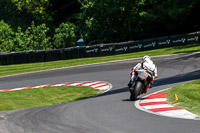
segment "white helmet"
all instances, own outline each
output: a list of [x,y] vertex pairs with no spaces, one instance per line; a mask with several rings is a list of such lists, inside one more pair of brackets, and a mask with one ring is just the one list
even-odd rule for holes
[[149,59],[150,60],[152,59],[147,55],[143,57],[143,62],[144,62]]

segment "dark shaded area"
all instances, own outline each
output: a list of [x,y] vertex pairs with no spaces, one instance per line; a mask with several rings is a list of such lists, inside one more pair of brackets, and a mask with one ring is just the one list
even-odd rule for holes
[[[69,21],[72,23],[77,24],[80,18],[81,9],[81,6],[77,0],[49,0],[50,5],[44,5],[44,12],[46,13],[37,14],[39,13],[33,13],[36,9],[35,5],[39,4],[38,0],[34,3],[35,2],[29,2],[31,5],[26,4],[31,7],[26,7],[26,5],[22,6],[22,9],[19,10],[15,3],[23,4],[19,2],[14,3],[13,1],[9,0],[0,0],[0,20],[3,20],[12,27],[13,31],[17,29],[17,27],[21,27],[23,29],[27,29],[31,24],[33,20],[36,25],[39,25],[45,23],[51,30],[53,29],[63,22]],[[38,6],[38,9],[42,7],[42,2],[39,8]]]
[[35,19],[33,15],[34,14],[29,13],[26,9],[24,9],[21,11],[18,10],[16,6],[13,2],[10,1],[12,0],[0,0],[0,20],[4,20],[7,23],[14,29],[16,29],[19,25],[22,28],[26,28],[28,24],[29,26],[34,19]]
[[[101,2],[103,1],[94,0],[94,4],[91,8],[89,5],[84,11],[84,15],[82,20],[82,30],[84,38],[88,44],[106,43],[127,41],[128,40],[136,40],[140,39],[151,38],[161,36],[166,36],[174,34],[179,34],[198,31],[200,30],[199,25],[199,20],[200,16],[199,9],[200,4],[199,0],[181,1],[182,0],[169,1],[153,0],[137,1],[133,1],[129,0],[121,2],[120,0],[112,0]],[[90,24],[86,24],[90,18],[94,20]]]
[[55,24],[59,24],[65,21],[69,21],[76,24],[78,20],[79,16],[76,16],[81,13],[81,6],[78,1],[79,0],[51,0],[52,2],[53,7],[56,12],[54,13],[56,14],[54,19],[55,23]]
[[200,4],[200,1],[197,1],[197,2],[192,9],[189,15],[190,17],[190,18],[186,20],[189,21],[185,27],[188,33],[188,31],[196,31],[200,29],[200,12],[199,8]]

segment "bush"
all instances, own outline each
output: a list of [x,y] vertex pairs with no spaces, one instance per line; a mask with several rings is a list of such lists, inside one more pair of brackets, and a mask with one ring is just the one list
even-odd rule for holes
[[47,32],[49,31],[49,27],[48,29],[45,24],[44,24],[37,26],[36,27],[33,21],[30,28],[29,26],[25,32],[22,32],[21,28],[19,26],[17,32],[15,34],[15,40],[14,38],[15,46],[15,51],[21,51],[38,50],[42,50],[49,49],[51,48],[51,44],[50,40],[51,38],[47,36]]
[[52,48],[51,43],[51,38],[47,36],[47,32],[49,31],[49,28],[44,24],[37,26],[36,27],[33,21],[31,25],[31,26],[26,29],[27,30],[23,32],[20,26],[15,33],[10,27],[10,26],[3,21],[0,21],[0,51],[3,52],[20,51],[39,50],[44,50]]
[[76,43],[75,27],[75,25],[70,23],[69,23],[61,23],[59,27],[55,29],[55,33],[53,38],[54,42],[53,40],[53,46],[56,48],[64,48],[74,46]]
[[14,41],[13,43],[14,34],[13,30],[9,27],[11,26],[9,25],[2,20],[1,22],[0,20],[0,51],[3,52],[10,51],[14,50]]
[[[33,21],[30,27],[28,27],[24,32],[21,27],[17,28],[16,32],[13,31],[8,24],[3,21],[0,21],[0,51],[2,52],[21,51],[40,50],[46,50],[54,48],[62,48],[71,47],[75,45],[76,44],[75,25],[70,23],[61,23],[59,27],[55,29],[55,33],[52,38],[48,36],[49,28],[44,24],[43,24],[36,26],[34,22]],[[51,42],[53,39],[53,47]]]
[[15,47],[16,47],[15,51],[20,51],[37,50],[44,50],[49,49],[51,48],[51,44],[50,40],[51,38],[47,36],[47,32],[49,31],[49,28],[44,24],[37,26],[36,27],[33,21],[30,28],[29,26],[28,29],[24,32],[22,32],[20,27],[18,27],[18,29],[15,35],[16,35],[15,42]]
[[28,43],[27,44],[27,48],[31,48],[31,50],[44,50],[49,49],[51,48],[51,44],[50,40],[51,38],[47,36],[47,34],[49,30],[49,28],[44,24],[38,25],[40,26],[35,26],[33,22],[31,26],[31,27],[28,28],[25,32],[25,36],[24,38],[26,39],[25,42],[30,42]]

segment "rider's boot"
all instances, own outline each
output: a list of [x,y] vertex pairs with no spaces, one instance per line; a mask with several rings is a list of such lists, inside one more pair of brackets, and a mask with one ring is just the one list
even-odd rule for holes
[[150,82],[149,85],[148,84],[142,93],[143,95],[143,93],[147,93],[148,88],[152,88],[152,84]]
[[142,93],[142,94],[147,93],[147,91],[149,87],[149,85],[147,85],[143,92]]

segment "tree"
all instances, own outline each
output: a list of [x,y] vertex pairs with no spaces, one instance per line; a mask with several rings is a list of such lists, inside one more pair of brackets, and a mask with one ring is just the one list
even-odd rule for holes
[[76,43],[75,27],[75,25],[71,23],[64,23],[60,24],[58,28],[55,29],[55,32],[53,40],[54,40],[53,44],[55,48],[62,48],[71,47],[75,45]]
[[97,1],[99,0],[88,1],[86,0],[81,2],[82,6],[84,10],[82,17],[82,21],[83,25],[81,25],[81,32],[85,39],[85,40],[91,44],[98,43],[111,42],[115,42],[124,41],[132,39],[135,35],[132,33],[138,29],[138,25],[136,22],[138,16],[137,14],[137,10],[136,5],[137,7],[137,1],[126,0],[126,1],[117,0]]
[[9,25],[2,20],[1,22],[0,20],[0,51],[3,52],[8,51],[12,51],[14,47],[14,41],[13,43],[14,33],[12,29],[11,29],[10,25]]
[[[88,44],[102,43],[119,42],[123,41],[143,39],[174,34],[178,34],[192,31],[196,30],[200,30],[198,22],[200,21],[194,18],[199,18],[198,11],[198,6],[200,2],[197,0],[184,0],[186,1],[178,0],[137,0],[133,1],[129,0],[122,1],[118,0],[108,0],[104,1],[96,0],[89,1],[89,0],[81,0],[79,1],[82,5],[83,12],[81,22],[82,20],[82,26],[81,24],[80,29],[81,34],[84,38]],[[190,20],[197,20],[197,22],[192,21]]]

